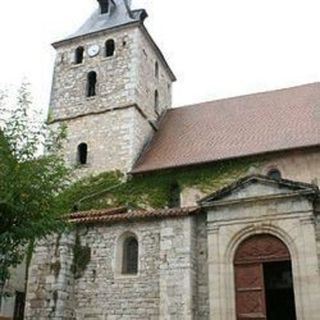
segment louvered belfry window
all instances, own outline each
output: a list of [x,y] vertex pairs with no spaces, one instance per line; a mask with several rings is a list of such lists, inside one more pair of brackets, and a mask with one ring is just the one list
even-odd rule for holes
[[115,51],[115,41],[112,39],[110,39],[106,41],[105,46],[105,53],[106,57],[112,57],[114,55]]
[[131,237],[127,239],[126,239],[124,243],[123,252],[123,272],[121,273],[126,274],[133,275],[138,273],[138,242],[136,238],[135,237]]
[[87,78],[87,97],[93,97],[97,94],[96,93],[97,75],[96,72],[92,71],[93,72],[89,72]]
[[78,47],[75,52],[75,64],[79,64],[83,63],[84,53],[84,48],[82,47]]

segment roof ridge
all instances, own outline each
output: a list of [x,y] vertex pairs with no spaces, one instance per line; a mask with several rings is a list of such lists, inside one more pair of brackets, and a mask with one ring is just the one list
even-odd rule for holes
[[320,85],[320,81],[315,81],[317,82],[314,82],[303,84],[287,87],[270,90],[253,92],[253,93],[242,94],[229,97],[215,99],[213,100],[209,100],[193,104],[189,104],[181,106],[174,107],[170,109],[168,109],[168,112],[176,111],[181,109],[190,108],[195,108],[203,105],[207,105],[211,103],[217,103],[222,102],[228,100],[239,99],[241,98],[252,97],[260,95],[286,91],[299,88],[308,87],[316,85]]

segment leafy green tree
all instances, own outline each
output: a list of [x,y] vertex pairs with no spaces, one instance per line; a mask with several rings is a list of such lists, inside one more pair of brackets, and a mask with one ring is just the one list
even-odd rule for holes
[[59,219],[65,211],[65,204],[56,196],[64,190],[68,182],[68,172],[66,168],[60,151],[65,134],[61,129],[56,135],[48,129],[46,125],[39,121],[39,115],[32,111],[32,104],[28,84],[23,84],[18,92],[16,102],[11,106],[11,100],[4,94],[0,92],[0,296],[6,281],[9,277],[9,269],[16,266],[22,262],[26,253],[26,249],[34,240],[43,238],[52,233],[60,231],[64,228],[63,219]]

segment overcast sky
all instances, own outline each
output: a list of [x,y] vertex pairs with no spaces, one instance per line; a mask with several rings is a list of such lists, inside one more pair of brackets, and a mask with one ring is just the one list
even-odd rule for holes
[[[319,0],[160,0],[133,0],[133,7],[145,7],[150,15],[145,24],[162,50],[178,79],[174,87],[174,106],[182,105],[225,97],[313,82],[320,80],[320,27]],[[16,87],[25,76],[31,83],[33,94],[37,104],[46,108],[49,100],[53,64],[55,53],[50,43],[61,39],[79,27],[97,6],[97,0],[1,0],[0,5],[0,38],[1,42],[0,65],[0,87]]]

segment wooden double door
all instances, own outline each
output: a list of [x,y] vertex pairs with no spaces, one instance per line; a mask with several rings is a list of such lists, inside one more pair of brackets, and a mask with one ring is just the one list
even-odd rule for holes
[[236,304],[237,320],[296,320],[293,284],[290,253],[288,249],[284,243],[276,237],[269,235],[257,235],[246,240],[240,245],[236,253],[234,263],[235,272]]

